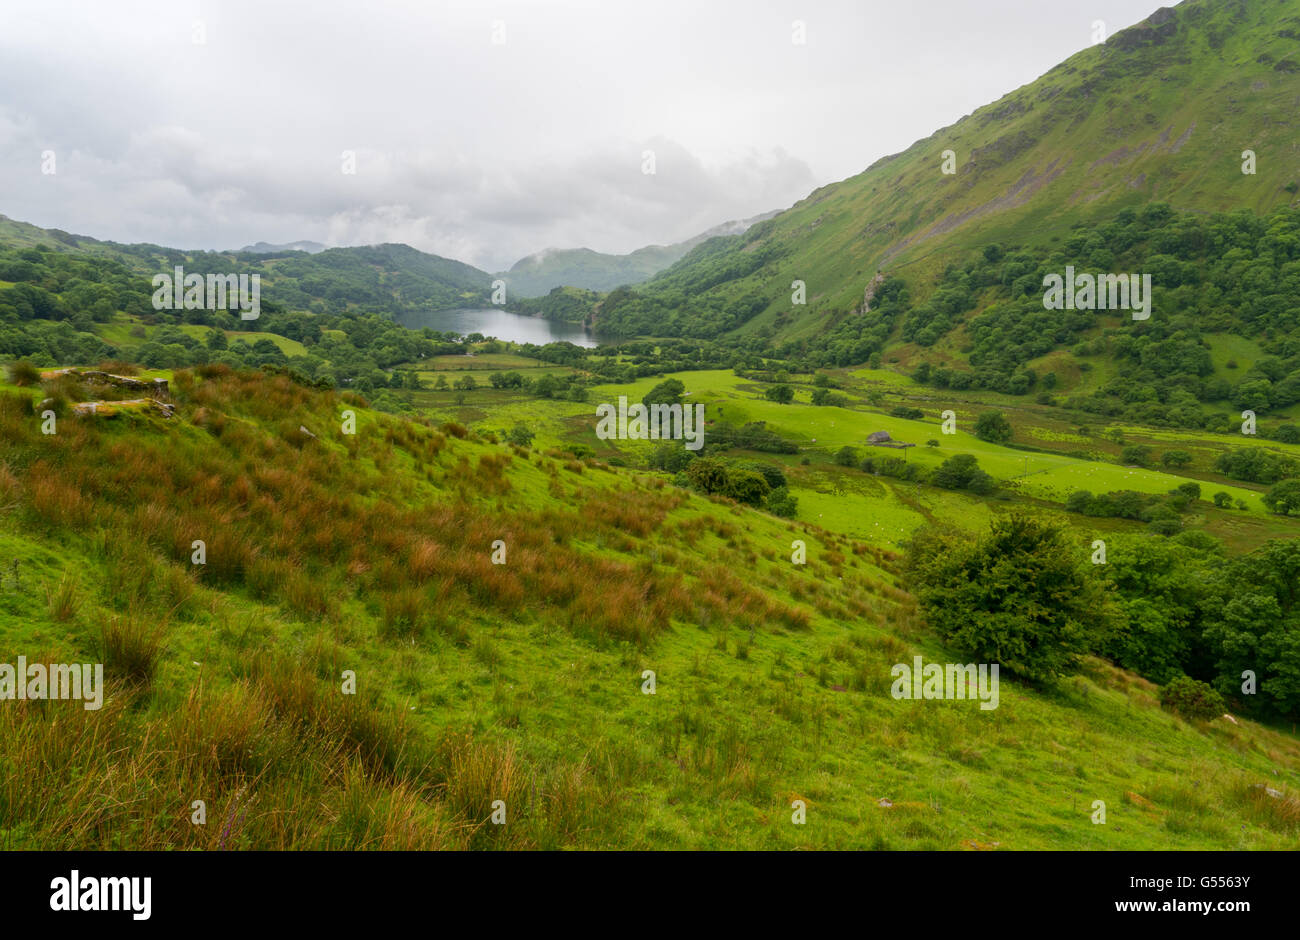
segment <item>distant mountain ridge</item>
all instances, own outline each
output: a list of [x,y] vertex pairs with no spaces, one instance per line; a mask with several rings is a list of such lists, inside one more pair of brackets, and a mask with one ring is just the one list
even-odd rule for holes
[[315,254],[327,250],[328,246],[318,242],[307,240],[301,240],[282,244],[274,244],[263,241],[238,249],[239,252],[243,252],[259,254],[267,254],[288,251],[304,251],[311,254]]
[[[0,246],[82,253],[118,263],[132,276],[123,289],[142,298],[145,305],[152,292],[150,277],[161,272],[170,273],[177,264],[194,273],[259,274],[264,308],[326,312],[358,311],[386,315],[468,307],[485,307],[489,305],[492,275],[468,264],[424,252],[404,244],[392,244],[322,249],[315,252],[284,246],[270,246],[268,251],[213,251],[178,249],[147,243],[123,244],[31,225],[0,215]],[[125,294],[118,302],[127,303]]]
[[714,237],[742,234],[754,225],[775,216],[779,210],[774,210],[745,219],[727,221],[687,240],[666,246],[650,245],[622,255],[602,253],[588,248],[568,249],[547,249],[519,260],[509,270],[495,275],[506,280],[509,294],[519,297],[541,297],[557,287],[573,287],[599,291],[640,283],[671,266],[696,246]]

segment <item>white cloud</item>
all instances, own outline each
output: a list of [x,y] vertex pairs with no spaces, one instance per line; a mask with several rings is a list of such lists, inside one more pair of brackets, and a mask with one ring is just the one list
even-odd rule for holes
[[[618,251],[684,239],[723,221],[788,206],[819,185],[850,175],[1029,80],[1089,42],[1092,20],[1106,19],[1110,33],[1151,13],[1155,0],[1098,0],[1084,13],[1071,0],[932,0],[875,7],[852,0],[733,0],[710,4],[673,0],[653,4],[397,2],[268,5],[249,0],[180,4],[131,0],[115,3],[14,0],[0,11],[0,214],[114,240],[215,248],[307,238],[337,244],[401,241],[494,270],[548,246]],[[58,153],[58,176],[40,176],[40,152]],[[790,44],[790,22],[807,22],[808,46]],[[506,21],[507,44],[491,45],[492,20]],[[357,175],[339,171],[343,150],[357,152]],[[641,174],[643,149],[656,151],[657,174]],[[206,44],[190,42],[196,16],[205,24]]]

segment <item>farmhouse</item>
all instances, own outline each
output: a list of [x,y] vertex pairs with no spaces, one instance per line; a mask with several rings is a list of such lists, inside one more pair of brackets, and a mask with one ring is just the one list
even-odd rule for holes
[[899,449],[914,447],[914,444],[895,441],[892,439],[888,432],[882,430],[870,434],[867,439],[867,444],[871,446],[892,448]]

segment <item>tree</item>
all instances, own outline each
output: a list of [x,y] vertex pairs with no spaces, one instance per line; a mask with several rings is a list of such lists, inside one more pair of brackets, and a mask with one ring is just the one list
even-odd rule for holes
[[859,460],[859,453],[857,449],[851,446],[846,445],[837,452],[834,457],[834,462],[840,466],[851,467],[856,465]]
[[1160,690],[1161,705],[1193,720],[1209,720],[1225,713],[1226,706],[1221,696],[1207,683],[1184,676],[1177,676]]
[[675,378],[668,378],[651,389],[641,401],[647,408],[654,404],[664,404],[669,405],[680,404],[685,390],[684,383]]
[[1075,547],[1068,543],[1061,528],[1028,516],[1017,513],[995,519],[988,534],[975,540],[966,535],[926,529],[915,536],[907,554],[908,579],[931,625],[962,656],[973,656],[977,662],[998,663],[1007,670],[1033,680],[1046,680],[1078,670],[1079,661],[1113,620],[1113,605]]
[[959,454],[947,460],[934,471],[930,478],[932,484],[948,489],[966,489],[981,495],[986,495],[996,489],[996,484],[990,476],[978,467],[977,459],[971,454]]
[[1278,427],[1273,437],[1280,442],[1292,444],[1300,444],[1300,428],[1293,424],[1285,424]]
[[1223,509],[1227,509],[1231,508],[1232,502],[1232,498],[1230,494],[1224,491],[1219,491],[1214,494],[1212,498],[1214,505],[1218,508]]
[[690,462],[685,471],[692,486],[696,489],[707,494],[721,493],[726,489],[728,478],[727,470],[721,462],[714,458],[696,458]]
[[1192,460],[1192,455],[1186,451],[1180,450],[1172,450],[1164,453],[1160,459],[1165,467],[1180,468],[1187,466]]
[[1066,509],[1071,512],[1083,514],[1090,514],[1092,507],[1094,498],[1092,492],[1081,490],[1071,492],[1066,501]]
[[1013,430],[1007,418],[999,411],[991,411],[981,414],[977,419],[975,430],[976,437],[987,442],[998,443],[1005,443],[1013,437]]
[[727,480],[724,492],[728,496],[738,501],[752,505],[762,505],[770,491],[770,487],[762,475],[754,471],[746,469],[731,468],[727,472]]
[[1300,515],[1300,479],[1287,479],[1274,484],[1261,498],[1265,506],[1272,512],[1284,515]]
[[1145,467],[1149,464],[1151,449],[1144,445],[1130,445],[1123,448],[1120,455],[1119,462],[1124,465],[1131,465]]
[[770,386],[765,389],[764,396],[767,400],[785,404],[792,402],[794,398],[794,390],[792,386],[783,383]]
[[[1300,590],[1300,542],[1292,540],[1273,540],[1246,556],[1231,560],[1217,569],[1217,595],[1212,600],[1213,615],[1207,617],[1203,638],[1217,657],[1215,687],[1220,693],[1240,700],[1244,706],[1270,711],[1294,722],[1300,715]],[[1240,695],[1241,675],[1247,669],[1257,674],[1259,695]]]
[[535,434],[523,424],[516,424],[508,434],[507,438],[509,442],[522,447],[526,447],[530,446]]
[[797,514],[797,498],[790,494],[784,485],[771,490],[768,495],[766,505],[769,512],[784,518],[794,518]]

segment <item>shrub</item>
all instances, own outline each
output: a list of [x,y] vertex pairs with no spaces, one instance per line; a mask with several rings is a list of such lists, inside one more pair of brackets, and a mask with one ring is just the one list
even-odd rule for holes
[[1300,479],[1287,479],[1274,484],[1262,497],[1262,502],[1272,512],[1284,515],[1300,515]]
[[981,414],[977,419],[975,430],[975,436],[982,440],[994,443],[1005,443],[1012,438],[1013,430],[1009,422],[1000,411],[991,411]]
[[681,403],[682,396],[685,392],[685,386],[679,379],[669,378],[652,388],[641,401],[647,408],[654,404],[661,404],[672,405]]
[[790,494],[787,488],[783,486],[771,490],[767,497],[766,508],[773,514],[785,518],[794,518],[797,514],[797,498]]
[[762,475],[751,470],[732,468],[727,473],[726,485],[724,491],[726,495],[738,501],[752,505],[761,505],[771,489]]
[[1143,467],[1149,466],[1151,449],[1144,445],[1129,445],[1122,449],[1119,462],[1124,465],[1131,465]]
[[1091,510],[1093,501],[1093,494],[1088,491],[1080,490],[1078,491],[1073,491],[1066,500],[1066,509],[1071,512],[1085,514],[1091,514]]
[[1216,459],[1215,468],[1232,478],[1261,483],[1273,483],[1296,474],[1296,462],[1288,457],[1257,447],[1243,447],[1224,452]]
[[794,389],[790,385],[782,383],[770,386],[764,390],[764,396],[766,400],[787,404],[793,401],[794,397]]
[[988,474],[979,468],[975,457],[969,454],[960,454],[946,460],[930,477],[931,484],[948,489],[966,489],[982,495],[990,493],[996,488],[996,484]]
[[834,455],[834,462],[840,466],[851,467],[857,464],[859,460],[859,452],[855,447],[845,445]]
[[675,473],[685,470],[695,457],[695,453],[677,444],[660,443],[652,452],[648,462],[649,468]]
[[778,466],[757,462],[749,462],[742,465],[744,469],[751,470],[761,475],[767,482],[770,488],[774,490],[782,487],[786,487],[788,482],[783,472]]
[[11,362],[8,369],[11,382],[15,385],[21,387],[33,386],[40,383],[40,372],[32,363],[22,360]]
[[135,684],[146,686],[151,683],[158,664],[165,649],[163,640],[165,628],[165,622],[151,629],[131,616],[110,616],[102,628],[99,649],[107,673]]
[[1044,680],[1076,670],[1080,657],[1087,652],[1112,619],[1110,602],[1095,577],[1079,560],[1079,553],[1067,543],[1062,529],[1029,516],[1015,513],[994,520],[987,535],[974,540],[964,535],[923,530],[913,540],[907,555],[907,576],[931,626],[962,655],[976,656],[976,662],[999,663],[1006,669],[1031,679]]
[[727,488],[728,476],[726,469],[720,461],[714,458],[698,458],[690,462],[685,471],[692,487],[706,494],[714,494],[723,492]]
[[1207,683],[1184,676],[1178,676],[1160,690],[1161,705],[1191,720],[1208,720],[1225,713],[1225,704],[1223,698]]
[[1214,505],[1221,509],[1227,509],[1231,508],[1232,502],[1232,497],[1226,491],[1219,491],[1214,494],[1212,498]]

